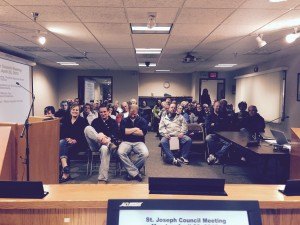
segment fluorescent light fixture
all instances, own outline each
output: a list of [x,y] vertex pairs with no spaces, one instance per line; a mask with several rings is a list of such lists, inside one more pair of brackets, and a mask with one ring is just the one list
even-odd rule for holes
[[156,70],[156,72],[170,72],[170,70],[168,69],[160,69]]
[[139,63],[139,67],[152,67],[156,67],[156,63],[151,63],[147,66],[146,63]]
[[161,54],[162,50],[162,48],[137,48],[135,49],[136,53],[137,54]]
[[79,64],[75,62],[56,62],[59,64],[63,66],[78,66]]
[[275,3],[284,2],[288,0],[269,0],[269,2]]
[[228,68],[238,65],[236,64],[219,64],[214,67],[223,68]]
[[151,28],[148,27],[147,24],[130,24],[131,28],[133,34],[168,34],[170,33],[172,26],[172,24],[156,24],[156,26]]
[[46,38],[43,36],[39,36],[38,38],[38,42],[42,45],[44,45],[46,42]]

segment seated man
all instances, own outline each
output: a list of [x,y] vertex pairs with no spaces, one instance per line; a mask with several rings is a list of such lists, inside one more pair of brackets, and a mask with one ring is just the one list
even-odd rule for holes
[[245,121],[244,128],[250,133],[257,133],[264,132],[265,126],[265,122],[263,117],[258,114],[258,111],[256,106],[252,105],[251,104],[248,108],[249,115],[246,119]]
[[[144,165],[146,160],[149,155],[148,149],[145,144],[145,136],[147,132],[148,125],[145,119],[139,116],[138,113],[139,108],[136,104],[132,104],[129,108],[129,116],[121,121],[120,128],[122,138],[122,142],[119,147],[118,152],[119,157],[125,168],[128,174],[127,180],[137,180],[141,182],[143,178],[139,171]],[[136,160],[133,163],[129,157],[129,153],[132,151],[138,155]]]
[[107,106],[101,105],[99,111],[100,117],[93,120],[91,126],[87,126],[84,131],[86,139],[88,143],[91,150],[94,151],[100,151],[101,163],[99,168],[99,172],[98,181],[108,183],[108,175],[110,159],[111,152],[115,150],[117,146],[113,143],[116,142],[118,127],[117,122],[111,118],[109,116],[108,110]]
[[229,148],[232,144],[222,139],[216,134],[214,134],[214,132],[219,131],[223,131],[228,129],[228,123],[229,125],[227,113],[223,113],[221,115],[219,111],[220,107],[220,104],[217,100],[213,105],[213,112],[206,118],[205,125],[207,133],[206,140],[210,154],[208,158],[207,157],[207,162],[209,165],[214,164],[219,164],[224,155],[228,152]]
[[[176,105],[172,103],[169,108],[168,111],[164,117],[162,117],[159,126],[159,132],[162,137],[161,142],[162,147],[164,152],[166,156],[165,160],[167,163],[175,165],[179,167],[181,166],[181,163],[187,164],[189,163],[188,158],[192,142],[191,138],[185,135],[187,132],[187,125],[186,121],[182,115],[176,113]],[[179,138],[181,157],[178,159],[175,158],[170,149],[170,145],[169,143],[170,137],[177,137]]]
[[239,131],[243,128],[245,128],[246,120],[248,119],[249,115],[250,114],[246,111],[247,107],[247,103],[243,101],[238,104],[238,107],[240,111],[234,114],[234,126],[237,131]]

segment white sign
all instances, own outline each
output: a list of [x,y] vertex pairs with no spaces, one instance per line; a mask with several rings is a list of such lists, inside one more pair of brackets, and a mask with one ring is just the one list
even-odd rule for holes
[[16,84],[18,82],[27,89],[31,91],[30,72],[30,66],[6,60],[0,58],[0,109],[0,122],[9,122],[24,123],[30,108],[31,102],[31,94]]
[[119,217],[119,225],[249,225],[248,216],[247,211],[239,211],[205,210],[120,210]]

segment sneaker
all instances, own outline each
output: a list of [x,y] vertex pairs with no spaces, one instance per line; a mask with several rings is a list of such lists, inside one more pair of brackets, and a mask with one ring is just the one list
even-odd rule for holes
[[241,157],[241,159],[240,160],[244,162],[246,162],[246,158],[245,157]]
[[184,164],[188,165],[189,164],[189,160],[185,159],[184,157],[180,157],[180,161]]
[[178,167],[181,167],[181,164],[179,160],[174,158],[172,164]]
[[211,154],[210,154],[208,158],[207,157],[207,161],[208,165],[211,165],[217,160],[215,156]]

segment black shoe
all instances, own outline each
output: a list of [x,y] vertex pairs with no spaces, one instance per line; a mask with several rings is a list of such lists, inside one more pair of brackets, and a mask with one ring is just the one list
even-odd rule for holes
[[98,180],[98,184],[108,184],[109,183],[108,180]]
[[178,167],[181,167],[181,164],[179,160],[174,158],[172,164]]
[[128,174],[125,178],[127,181],[136,180],[140,182],[144,181],[143,180],[143,178],[141,174],[138,174],[134,177],[132,177],[132,176]]
[[72,179],[70,175],[66,178],[60,177],[59,182],[60,183],[64,183]]

